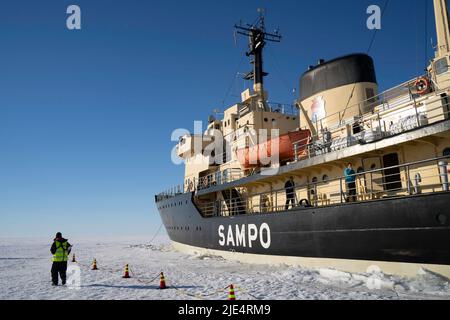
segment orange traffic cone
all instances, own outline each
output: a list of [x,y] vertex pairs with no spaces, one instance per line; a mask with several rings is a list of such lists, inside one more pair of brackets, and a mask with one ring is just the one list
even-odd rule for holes
[[229,293],[228,300],[232,301],[236,300],[236,298],[233,284],[231,284],[229,288]]
[[72,261],[73,262],[75,263],[76,261],[75,254],[73,254]]
[[167,287],[166,288],[165,278],[163,272],[161,272],[160,277],[160,289],[166,289]]
[[129,266],[127,263],[125,266],[124,276],[121,278],[127,278],[125,279],[130,278],[131,278],[129,274]]
[[97,262],[95,258],[93,261],[92,268],[91,270],[98,270],[97,266]]

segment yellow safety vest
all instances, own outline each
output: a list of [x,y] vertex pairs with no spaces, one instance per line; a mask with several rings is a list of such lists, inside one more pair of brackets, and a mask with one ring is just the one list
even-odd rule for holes
[[58,241],[55,242],[56,246],[56,251],[54,255],[52,261],[55,262],[67,262],[68,260],[68,243],[67,241],[62,243]]

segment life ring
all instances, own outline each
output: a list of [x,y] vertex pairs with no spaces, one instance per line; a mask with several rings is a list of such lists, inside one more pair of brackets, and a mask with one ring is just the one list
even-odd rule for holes
[[304,207],[307,208],[311,207],[310,202],[306,199],[302,199],[299,204],[299,205]]
[[430,88],[430,82],[428,78],[423,77],[418,79],[417,79],[414,85],[415,89],[416,89],[418,94],[421,95],[423,95],[429,92]]

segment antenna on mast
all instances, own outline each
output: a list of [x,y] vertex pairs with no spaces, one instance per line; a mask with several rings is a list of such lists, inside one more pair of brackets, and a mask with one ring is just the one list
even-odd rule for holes
[[264,101],[264,77],[268,75],[268,73],[264,72],[263,65],[263,50],[267,42],[281,42],[282,37],[277,29],[274,33],[266,33],[265,22],[265,8],[258,8],[259,17],[257,19],[253,24],[247,24],[244,27],[241,22],[239,25],[235,25],[235,29],[237,34],[243,35],[249,37],[249,50],[246,54],[248,57],[253,55],[254,59],[250,62],[253,64],[253,70],[245,75],[244,79],[249,80],[253,80],[255,92],[259,95],[262,101]]

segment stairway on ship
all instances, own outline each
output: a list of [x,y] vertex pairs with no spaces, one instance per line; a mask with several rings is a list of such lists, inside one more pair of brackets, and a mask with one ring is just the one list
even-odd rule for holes
[[245,202],[242,198],[242,196],[238,190],[234,188],[230,190],[223,190],[222,193],[224,200],[230,216],[241,215],[243,215],[247,213],[246,211],[246,207]]

